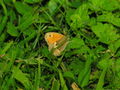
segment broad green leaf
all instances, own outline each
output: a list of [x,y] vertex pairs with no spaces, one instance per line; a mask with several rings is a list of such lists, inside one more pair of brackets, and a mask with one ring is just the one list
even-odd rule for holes
[[110,55],[107,53],[105,54],[103,54],[105,55],[101,57],[100,61],[99,61],[97,66],[98,66],[99,69],[109,68],[112,64],[113,63],[113,59],[110,59]]
[[89,0],[90,4],[89,2],[89,6],[92,7],[90,8],[96,11],[98,11],[102,8],[99,8],[102,6],[103,0]]
[[24,3],[18,1],[14,3],[15,5],[16,10],[21,14],[23,15],[24,14],[31,11],[32,9],[30,6]]
[[80,2],[83,2],[79,0],[75,0],[71,2],[70,5],[71,7],[78,8],[82,3]]
[[108,24],[97,23],[99,24],[92,26],[92,31],[97,35],[95,36],[99,37],[99,40],[104,43],[109,44],[114,41],[118,39],[120,37],[118,36],[120,35],[116,34],[116,30],[115,29],[112,25]]
[[119,39],[115,41],[110,44],[109,47],[110,50],[115,53],[120,46],[120,39]]
[[10,35],[15,37],[19,35],[19,33],[15,26],[10,22],[8,22],[7,27],[7,31]]
[[24,14],[22,18],[21,17],[21,21],[20,24],[17,28],[21,30],[22,32],[26,29],[32,24],[36,21],[34,20],[38,18],[38,15],[37,14],[33,14],[33,12],[26,12],[28,13]]
[[90,19],[89,18],[88,12],[88,8],[87,4],[82,4],[81,6],[77,8],[77,10],[72,14],[74,15],[71,15],[70,19],[71,21],[70,26],[74,29],[80,28],[83,27],[88,24]]
[[96,25],[97,21],[96,18],[91,18],[89,24],[91,26]]
[[90,5],[92,8],[93,9],[97,11],[102,10],[112,11],[120,8],[119,3],[120,5],[120,2],[116,1],[118,0],[88,0],[91,2]]
[[52,83],[52,87],[51,90],[60,90],[60,84],[58,80],[54,79]]
[[72,9],[68,9],[66,15],[66,20],[69,25],[71,24],[71,16],[72,16],[74,11],[76,10]]
[[69,78],[73,79],[74,80],[75,79],[74,75],[71,71],[67,71],[65,72],[64,72],[63,76]]
[[84,41],[82,39],[78,38],[72,38],[68,45],[68,48],[72,49],[77,48],[82,48],[80,47],[84,46]]
[[[120,9],[120,2],[117,0],[103,0],[102,6],[103,9],[108,11],[112,11],[118,9]],[[102,1],[102,0],[101,0],[101,1]]]
[[40,3],[42,1],[40,0],[24,0],[24,2],[32,4],[36,3]]
[[90,73],[91,75],[90,71],[91,72],[90,68],[88,72],[87,72],[85,77],[84,78],[84,79],[81,84],[81,87],[84,87],[88,85],[90,78]]
[[27,89],[31,88],[30,87],[30,83],[28,82],[30,82],[28,78],[27,78],[25,73],[24,73],[17,67],[13,67],[12,73],[13,77],[14,78],[20,82],[22,85],[23,83],[23,86]]
[[85,63],[79,60],[80,59],[72,58],[74,59],[70,64],[69,66],[68,66],[70,70],[71,70],[74,75],[77,75],[83,70]]
[[48,4],[48,7],[51,14],[54,14],[56,10],[58,7],[57,2],[54,0],[50,0]]
[[104,13],[104,14],[97,17],[97,21],[104,22],[112,23],[112,24],[117,26],[120,27],[120,18],[116,17],[111,13]]

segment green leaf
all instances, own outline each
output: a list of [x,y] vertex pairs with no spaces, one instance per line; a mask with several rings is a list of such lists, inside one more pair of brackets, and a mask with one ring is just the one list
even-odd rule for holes
[[64,72],[63,76],[69,78],[73,79],[74,80],[75,79],[74,75],[71,71],[67,71],[65,72]]
[[15,5],[16,10],[21,14],[23,15],[23,14],[27,13],[33,9],[28,5],[24,3],[18,1],[14,3]]
[[24,0],[24,2],[32,4],[36,3],[40,3],[42,1],[40,0]]
[[120,46],[120,39],[116,40],[118,41],[113,42],[109,45],[109,49],[113,52],[115,53]]
[[108,13],[104,13],[104,14],[97,17],[97,21],[104,22],[112,23],[112,24],[117,26],[120,27],[120,18],[116,17],[111,13],[110,12]]
[[59,75],[61,84],[62,90],[68,90],[68,89],[66,85],[66,83],[64,79],[61,71],[59,69]]
[[13,67],[12,73],[13,77],[21,83],[23,84],[23,87],[24,85],[26,89],[29,89],[30,85],[30,83],[28,82],[30,82],[26,76],[26,74],[21,71],[18,67]]
[[103,87],[104,83],[104,79],[106,72],[107,68],[104,68],[101,74],[97,85],[96,90],[104,90]]
[[90,68],[88,72],[87,72],[85,77],[84,78],[84,79],[81,84],[81,87],[84,87],[88,85],[90,79],[90,75],[91,71]]
[[19,44],[22,45],[23,45],[28,42],[35,37],[36,33],[37,32],[34,32],[32,33],[23,40],[22,41],[21,40]]
[[91,66],[90,68],[91,61],[89,60],[87,60],[85,66],[84,67],[80,72],[78,78],[78,82],[81,87],[86,87],[84,86],[88,85],[88,83],[90,78]]
[[72,7],[77,8],[82,4],[80,0],[75,0],[71,2],[70,6]]
[[76,10],[72,9],[68,9],[66,15],[66,20],[69,25],[71,24],[71,16],[72,16],[74,11]]
[[6,44],[3,49],[0,53],[1,54],[5,54],[8,50],[9,48],[10,50],[11,45],[12,47],[13,41],[7,43]]
[[97,11],[102,10],[112,11],[120,8],[119,3],[120,5],[120,2],[116,0],[88,0],[91,2],[90,5],[92,8],[93,9]]
[[7,23],[8,17],[7,15],[2,17],[2,21],[0,23],[0,34],[1,34],[5,27]]
[[17,20],[17,18],[14,10],[12,8],[9,13],[10,17],[10,22],[13,23]]
[[119,77],[120,79],[120,59],[117,59],[114,64],[114,68],[116,73],[116,77]]
[[73,16],[72,14],[70,18],[71,21],[70,26],[74,29],[80,28],[83,27],[88,24],[89,20],[90,20],[89,17],[88,12],[88,8],[87,4],[83,4],[78,8],[77,9],[75,12],[74,14],[73,12]]
[[83,70],[84,66],[85,63],[81,61],[78,59],[74,58],[74,59],[70,64],[69,66],[68,66],[70,70],[71,70],[74,75],[77,75]]
[[99,40],[104,43],[109,44],[114,41],[118,39],[119,37],[118,33],[117,35],[115,29],[112,25],[108,24],[97,23],[99,24],[92,26],[92,31],[97,35],[95,36],[99,37]]
[[105,54],[107,55],[104,55],[101,59],[98,64],[98,68],[102,69],[107,68],[112,65],[113,61],[114,60],[110,59],[110,55],[109,54]]
[[2,33],[0,36],[0,42],[3,42],[6,38],[6,33]]
[[35,32],[34,28],[31,27],[29,28],[22,33],[26,36],[31,36],[31,34],[36,34],[36,30]]
[[54,0],[50,0],[48,4],[48,8],[50,13],[53,14],[55,14],[55,11],[58,11],[56,10],[58,7],[57,2]]
[[96,11],[99,11],[101,6],[102,6],[103,0],[89,0],[90,4],[89,2],[91,9],[92,9]]
[[22,32],[26,29],[32,24],[36,21],[34,20],[38,18],[38,15],[33,13],[35,12],[34,11],[32,12],[28,12],[22,16],[24,17],[21,18],[21,20],[20,24],[17,28],[21,30]]
[[[117,0],[103,0],[103,2],[102,7],[104,10],[111,11],[118,9],[120,9],[120,2]],[[102,0],[101,0],[101,1],[102,1]]]
[[19,33],[15,26],[10,22],[8,22],[7,27],[7,31],[10,35],[15,37],[19,35]]
[[52,87],[51,90],[60,90],[60,84],[58,80],[54,79],[52,83]]
[[78,38],[72,38],[68,45],[68,47],[69,49],[80,48],[83,46],[84,46],[84,41],[82,39]]

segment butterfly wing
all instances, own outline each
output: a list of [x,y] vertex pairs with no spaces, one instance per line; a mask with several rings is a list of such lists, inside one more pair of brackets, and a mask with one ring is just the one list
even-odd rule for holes
[[47,42],[49,49],[49,51],[52,51],[54,56],[59,56],[63,50],[64,50],[68,43],[68,38],[65,36],[61,34],[54,32],[49,32],[45,34],[45,41]]
[[64,37],[64,35],[54,32],[49,32],[45,34],[45,39],[48,45],[51,44],[55,43],[57,41],[61,40],[62,37]]

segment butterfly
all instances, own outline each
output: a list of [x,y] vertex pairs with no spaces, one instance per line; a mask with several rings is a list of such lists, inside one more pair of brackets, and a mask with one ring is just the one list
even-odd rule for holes
[[44,36],[46,43],[47,41],[49,51],[51,51],[54,56],[60,56],[62,52],[66,47],[68,43],[69,39],[68,37],[62,34],[54,32],[49,32],[45,34],[45,38]]

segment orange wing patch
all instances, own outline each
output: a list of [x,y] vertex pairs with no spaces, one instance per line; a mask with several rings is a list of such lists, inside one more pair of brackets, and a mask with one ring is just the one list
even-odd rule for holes
[[64,37],[62,34],[54,33],[56,32],[52,33],[54,32],[50,32],[45,35],[45,36],[47,43],[51,44],[55,43],[55,42],[60,40],[60,39]]

